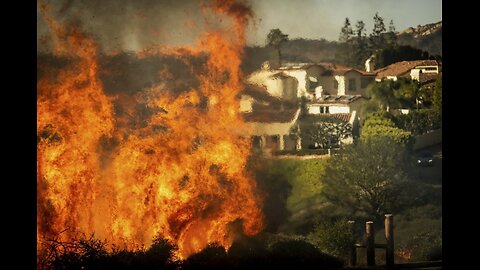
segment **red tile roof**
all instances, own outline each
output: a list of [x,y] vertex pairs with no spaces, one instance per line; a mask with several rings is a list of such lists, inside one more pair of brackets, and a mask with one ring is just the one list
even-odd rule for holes
[[349,122],[352,114],[350,113],[337,113],[333,114],[321,114],[315,115],[319,118],[327,119],[329,118],[333,118],[338,119],[344,122]]
[[439,65],[437,61],[435,60],[416,60],[414,61],[405,61],[394,63],[388,66],[374,71],[375,74],[376,72],[376,79],[380,79],[384,78],[388,76],[400,76],[407,73],[408,72],[418,66],[435,66]]
[[310,104],[349,104],[356,101],[360,99],[364,99],[366,98],[360,95],[325,95],[310,102],[308,103]]

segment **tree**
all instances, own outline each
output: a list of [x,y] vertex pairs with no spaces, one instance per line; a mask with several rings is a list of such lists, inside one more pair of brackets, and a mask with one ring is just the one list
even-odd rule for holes
[[374,51],[382,49],[385,45],[385,39],[384,35],[386,32],[386,28],[384,23],[384,19],[380,16],[379,17],[378,12],[377,12],[374,17],[374,26],[372,32],[370,36],[371,47],[372,51]]
[[338,147],[342,140],[347,138],[352,135],[352,125],[344,122],[338,119],[332,118],[320,118],[313,116],[305,116],[301,122],[301,129],[302,141],[311,143],[310,144],[323,149]]
[[407,78],[399,78],[393,85],[393,92],[395,97],[399,102],[400,106],[403,108],[409,108],[411,109],[418,108],[419,89],[420,89],[418,82]]
[[369,56],[370,56],[371,52],[368,47],[368,41],[367,43],[365,24],[362,20],[356,22],[355,28],[356,26],[355,35],[353,53],[353,59],[354,66],[363,69],[364,67],[364,63]]
[[353,214],[362,214],[379,221],[385,213],[395,210],[398,203],[396,199],[402,192],[401,186],[406,180],[406,169],[408,165],[405,147],[392,141],[387,138],[379,138],[378,140],[374,140],[362,142],[356,145],[350,145],[344,148],[339,154],[332,157],[327,164],[324,176],[324,187],[322,191],[323,195],[332,203],[350,211]]
[[281,66],[281,45],[286,42],[288,41],[288,35],[284,34],[283,34],[281,30],[277,28],[278,29],[272,29],[267,36],[266,43],[269,46],[271,46],[275,48],[277,52],[278,60],[278,65]]
[[396,31],[393,20],[391,20],[389,24],[389,30],[386,35],[387,42],[388,46],[393,47],[395,47],[397,42],[397,38]]
[[372,98],[369,102],[370,107],[372,104],[377,107],[377,110],[389,110],[389,108],[404,108],[415,109],[417,104],[417,99],[419,95],[419,87],[418,82],[407,78],[398,78],[397,81],[389,80],[385,80],[378,82],[372,84],[367,87],[367,94]]
[[393,93],[393,87],[395,82],[392,80],[385,80],[380,82],[376,82],[367,86],[367,93],[371,98],[367,105],[374,105],[377,110],[389,110],[390,107],[394,107],[398,106],[399,102],[395,97]]
[[339,38],[339,43],[336,52],[335,58],[337,63],[347,65],[351,65],[352,63],[352,56],[353,40],[352,42],[353,34],[353,30],[349,19],[348,16],[345,20],[344,25],[341,29],[340,35]]
[[442,109],[442,77],[443,76],[439,75],[435,83],[433,97],[433,107],[439,114],[441,117]]
[[351,39],[353,35],[353,32],[350,21],[348,17],[346,17],[345,20],[344,25],[341,29],[341,31],[339,39],[340,42],[349,42]]

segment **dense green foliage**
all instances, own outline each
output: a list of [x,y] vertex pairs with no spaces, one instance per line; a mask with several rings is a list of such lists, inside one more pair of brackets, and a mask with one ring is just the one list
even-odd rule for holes
[[423,109],[418,111],[414,110],[411,111],[407,114],[400,114],[394,117],[394,120],[397,126],[402,129],[409,132],[413,135],[419,135],[441,128],[441,116],[436,110],[432,109]]
[[[388,117],[389,114],[385,112],[383,113],[380,112],[376,113],[372,113],[368,114],[362,128],[360,139],[363,142],[371,142],[383,138],[387,138],[399,144],[402,144],[408,146],[412,146],[413,140],[411,132],[398,128],[395,123],[392,119]],[[387,151],[389,149],[384,149]]]
[[437,111],[440,115],[441,117],[442,111],[442,76],[439,76],[436,81],[435,84],[434,88],[434,92],[432,101],[433,105],[433,109]]
[[417,99],[419,96],[419,87],[418,82],[407,78],[399,78],[395,81],[391,80],[385,80],[378,82],[371,83],[367,88],[367,93],[372,99],[368,102],[376,108],[376,110],[398,109],[413,109],[417,107]]

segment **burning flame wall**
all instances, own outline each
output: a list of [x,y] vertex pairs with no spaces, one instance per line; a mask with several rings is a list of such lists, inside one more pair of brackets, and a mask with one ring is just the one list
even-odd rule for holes
[[[37,249],[41,251],[41,241],[58,236],[63,241],[73,240],[80,234],[92,234],[117,246],[133,249],[149,245],[157,235],[177,243],[180,257],[184,258],[214,242],[229,247],[233,236],[227,227],[231,223],[241,219],[243,232],[250,235],[258,233],[263,228],[263,219],[260,207],[260,201],[255,184],[245,168],[250,149],[249,139],[240,137],[237,129],[242,127],[237,96],[242,87],[239,67],[244,41],[244,28],[252,12],[244,5],[231,1],[217,1],[207,7],[220,15],[231,17],[231,29],[205,33],[195,48],[169,49],[171,55],[208,55],[205,71],[198,75],[200,87],[176,96],[165,92],[148,96],[147,105],[155,112],[144,127],[128,132],[118,124],[121,119],[115,119],[113,99],[105,94],[98,76],[97,49],[94,39],[80,32],[79,28],[60,25],[49,16],[48,6],[40,5],[42,13],[55,37],[56,53],[71,56],[76,60],[54,78],[40,79],[37,86],[37,211]],[[103,153],[102,142],[114,139],[119,143],[107,154]]]

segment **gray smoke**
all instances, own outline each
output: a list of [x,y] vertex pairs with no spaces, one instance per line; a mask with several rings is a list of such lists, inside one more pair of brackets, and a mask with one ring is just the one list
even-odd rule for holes
[[[94,35],[103,52],[118,51],[137,51],[146,47],[156,45],[166,45],[170,46],[189,45],[193,44],[206,27],[218,24],[214,21],[219,20],[200,7],[204,3],[209,1],[188,0],[184,1],[172,0],[137,0],[133,1],[125,0],[89,0],[71,1],[51,0],[46,2],[49,6],[53,17],[61,23],[66,23],[74,21],[79,23],[83,30]],[[37,43],[39,51],[48,50],[50,33],[41,13],[37,11]]]

